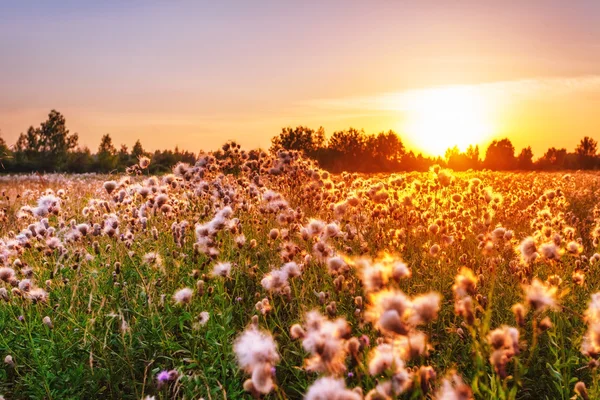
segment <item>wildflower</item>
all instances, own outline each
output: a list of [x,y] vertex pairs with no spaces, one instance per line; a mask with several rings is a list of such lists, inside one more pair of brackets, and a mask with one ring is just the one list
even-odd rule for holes
[[555,243],[551,242],[552,243],[546,243],[541,245],[540,248],[540,254],[545,258],[549,260],[556,260],[560,259],[561,255],[561,252],[558,247]]
[[179,376],[179,372],[176,370],[162,370],[157,374],[157,378],[158,387],[160,388],[169,382],[177,380]]
[[566,247],[567,252],[573,255],[577,255],[581,254],[583,250],[583,246],[577,242],[573,241],[572,241],[568,243]]
[[405,364],[401,357],[397,347],[395,347],[388,343],[384,343],[375,347],[370,353],[368,369],[371,376],[377,376],[382,374],[386,371],[390,369],[397,371],[404,369]]
[[150,165],[150,159],[147,157],[143,156],[139,158],[139,162],[138,164],[140,168],[145,169]]
[[405,294],[398,290],[390,290],[388,289],[372,295],[371,304],[367,312],[367,319],[375,323],[375,327],[385,333],[406,335],[411,327],[408,320],[412,310],[412,305],[409,298]]
[[304,397],[305,400],[361,400],[362,396],[357,392],[347,389],[343,379],[338,379],[330,377],[323,377],[318,379],[309,387],[307,392]]
[[436,392],[435,399],[438,400],[469,400],[473,399],[473,395],[471,390],[469,386],[465,384],[461,378],[457,374],[453,372],[450,378],[445,378],[442,382],[440,389]]
[[202,326],[206,325],[206,324],[208,321],[210,316],[208,312],[206,311],[202,311],[199,316],[198,319],[198,323]]
[[585,280],[585,275],[582,270],[577,270],[573,272],[572,277],[572,281],[577,285],[583,285],[583,284]]
[[236,340],[234,344],[234,349],[237,358],[238,364],[242,370],[251,375],[252,388],[258,392],[264,394],[268,393],[273,389],[274,385],[272,378],[272,368],[278,363],[280,358],[277,351],[277,347],[270,333],[259,330],[251,326],[244,331]]
[[302,326],[298,324],[294,324],[290,329],[290,336],[294,339],[304,338],[306,335],[306,333],[302,327]]
[[10,367],[14,367],[15,365],[15,363],[12,356],[11,355],[7,355],[4,359],[4,363]]
[[488,340],[494,351],[492,353],[490,357],[490,362],[499,376],[503,379],[507,376],[506,366],[511,361],[514,356],[519,354],[519,332],[516,328],[504,326],[501,328],[496,329],[489,334]]
[[53,324],[49,316],[45,316],[42,321],[44,325],[51,329],[53,328]]
[[462,267],[459,273],[455,279],[455,283],[453,286],[453,290],[456,296],[460,298],[464,297],[468,295],[474,295],[476,292],[477,282],[477,278],[470,268]]
[[547,308],[556,308],[556,295],[557,289],[556,287],[547,285],[535,278],[530,285],[524,287],[526,299],[527,303],[536,311],[542,311]]
[[441,298],[440,294],[434,292],[433,292],[415,297],[412,301],[412,309],[413,311],[410,317],[412,325],[425,324],[437,318],[437,314],[439,311]]
[[588,326],[588,329],[582,343],[582,353],[587,356],[596,359],[600,354],[600,292],[591,295],[591,300],[585,313],[585,320]]
[[255,307],[263,316],[272,310],[272,307],[270,303],[268,298],[265,297],[260,301],[256,303]]
[[392,279],[396,281],[407,278],[411,276],[411,271],[405,263],[399,259],[389,254],[385,253],[374,260],[366,257],[359,258],[354,261],[356,265],[361,271],[361,278],[367,292],[371,292],[378,291],[384,288],[388,283]]
[[8,267],[0,267],[0,280],[9,283],[15,279],[15,272],[12,268]]
[[162,268],[163,264],[162,258],[159,253],[153,252],[149,252],[144,255],[142,259],[144,263]]
[[421,366],[418,371],[419,380],[422,393],[426,395],[436,377],[435,370],[430,366]]
[[345,364],[345,360],[347,353],[345,342],[350,334],[350,328],[345,319],[339,318],[333,321],[327,319],[317,311],[312,311],[306,314],[304,331],[294,327],[295,333],[301,339],[304,349],[312,355],[305,363],[307,371],[326,372],[336,375],[346,370]]
[[541,332],[543,332],[551,328],[552,328],[553,325],[549,317],[546,317],[540,321],[538,327]]
[[335,257],[329,257],[327,260],[327,264],[329,272],[329,273],[334,274],[342,272],[347,268],[347,265],[343,258],[337,256]]
[[534,261],[538,256],[538,255],[534,239],[530,237],[526,237],[520,244],[519,248],[522,258],[526,263],[530,263]]
[[585,383],[581,381],[578,381],[575,385],[575,393],[582,397],[585,400],[589,400],[589,397],[587,389]]
[[26,297],[35,303],[46,303],[48,299],[48,294],[44,289],[36,287],[28,291]]
[[211,275],[217,277],[215,276],[227,277],[230,275],[231,269],[231,263],[229,262],[220,262],[214,265]]
[[184,288],[179,290],[173,295],[174,302],[179,305],[184,304],[190,304],[193,293],[192,289],[188,288]]
[[116,181],[105,181],[103,185],[104,189],[106,190],[109,195],[116,189],[117,185],[118,185]]
[[289,290],[289,286],[288,279],[294,277],[299,276],[301,273],[299,266],[294,262],[289,262],[284,264],[281,269],[277,269],[273,270],[267,274],[265,276],[261,281],[261,285],[266,289],[273,292],[282,293],[286,292],[286,290]]
[[522,327],[525,323],[525,313],[526,315],[525,309],[523,305],[519,303],[518,303],[514,305],[513,305],[511,309],[515,315],[515,319],[518,325]]

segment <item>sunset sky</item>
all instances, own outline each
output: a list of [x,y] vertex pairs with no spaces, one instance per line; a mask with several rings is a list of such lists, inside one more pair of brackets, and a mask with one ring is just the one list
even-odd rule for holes
[[480,146],[497,137],[509,137],[517,149],[530,144],[538,157],[550,146],[573,149],[585,134],[600,140],[600,1],[315,1],[163,2],[110,0],[99,2],[65,1],[1,1],[0,6],[0,131],[10,145],[30,125],[38,125],[53,107],[63,113],[71,130],[80,134],[80,142],[95,151],[102,135],[109,132],[116,144],[132,145],[138,137],[147,149],[182,147],[193,151],[214,149],[228,139],[235,139],[247,148],[266,147],[283,126],[305,125],[316,128],[322,125],[328,133],[351,126],[371,132],[394,129],[409,146],[430,154],[443,152],[425,132],[443,128],[444,143],[452,143],[463,116]]

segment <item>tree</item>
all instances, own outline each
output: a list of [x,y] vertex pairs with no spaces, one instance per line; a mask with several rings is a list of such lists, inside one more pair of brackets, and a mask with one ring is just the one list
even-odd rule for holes
[[117,161],[117,151],[112,142],[112,139],[109,134],[105,134],[102,138],[98,149],[97,156],[97,162],[99,170],[103,172],[107,172],[112,170],[116,167]]
[[66,171],[73,173],[83,173],[90,172],[94,170],[94,161],[89,148],[87,147],[79,147],[73,151],[69,152],[68,157],[68,163],[67,161]]
[[27,134],[21,134],[16,145],[16,150],[24,153],[29,162],[37,169],[42,169],[55,170],[59,171],[64,169],[68,158],[68,152],[76,147],[78,142],[78,137],[77,133],[71,134],[66,127],[66,121],[64,116],[56,110],[51,110],[46,121],[42,122],[37,129],[32,126],[28,129]]
[[8,162],[11,158],[11,153],[5,141],[2,137],[0,131],[0,169],[6,169]]
[[445,154],[445,158],[447,166],[452,169],[458,171],[462,171],[470,169],[475,169],[479,168],[480,164],[479,155],[479,150],[478,146],[474,146],[470,145],[465,153],[460,151],[457,145],[452,148],[448,148]]
[[486,156],[484,162],[484,166],[493,170],[510,170],[515,168],[516,164],[516,159],[514,154],[515,150],[513,144],[507,137],[498,141],[494,140],[489,146],[486,151]]
[[580,142],[575,151],[577,155],[578,163],[581,168],[587,169],[591,169],[595,167],[596,161],[596,156],[598,143],[593,139],[587,136],[580,140]]
[[345,156],[353,158],[355,162],[357,157],[361,156],[364,151],[366,140],[366,136],[363,131],[359,131],[353,128],[350,128],[346,131],[335,131],[328,142],[328,148]]
[[405,153],[405,149],[404,145],[397,134],[394,131],[390,130],[387,132],[381,132],[375,136],[373,141],[374,143],[373,156],[388,162],[397,162]]
[[334,170],[350,170],[363,172],[372,168],[373,157],[365,157],[365,150],[368,146],[369,138],[363,132],[350,127],[347,131],[335,131],[328,142],[328,154],[320,164],[326,167],[328,166]]
[[117,166],[119,170],[122,170],[130,165],[130,157],[129,153],[128,148],[126,145],[122,144],[118,152],[117,158],[118,158]]
[[146,153],[139,139],[138,139],[134,145],[131,152],[131,157],[135,159],[135,160],[139,160],[139,158],[146,155]]
[[529,146],[522,149],[517,158],[517,168],[521,170],[531,170],[533,167],[533,154],[532,150],[530,146]]
[[549,169],[558,170],[564,168],[565,160],[568,152],[564,148],[560,149],[553,147],[548,149],[542,158],[539,159],[537,163],[541,169]]
[[280,149],[302,151],[306,154],[309,155],[313,154],[324,146],[325,138],[325,133],[323,127],[321,127],[316,131],[307,127],[301,126],[294,128],[288,127],[283,129],[279,135],[272,138],[271,152],[274,152]]
[[472,168],[476,169],[480,167],[481,160],[480,159],[480,152],[478,144],[474,146],[470,144],[466,151],[466,156],[469,160]]

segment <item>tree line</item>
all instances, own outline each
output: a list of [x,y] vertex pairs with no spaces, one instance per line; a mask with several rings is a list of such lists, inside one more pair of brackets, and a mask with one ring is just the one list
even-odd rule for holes
[[[473,169],[508,170],[535,170],[600,169],[600,159],[597,140],[585,136],[571,153],[564,148],[551,147],[535,161],[531,147],[523,148],[518,154],[509,139],[493,140],[484,152],[480,152],[479,146],[473,145],[462,151],[457,147],[448,149],[443,157],[429,157],[408,150],[398,135],[392,130],[375,134],[367,134],[363,131],[352,128],[335,132],[327,139],[323,127],[316,130],[303,126],[283,128],[279,135],[272,138],[270,151],[287,150],[296,150],[317,161],[321,168],[334,172],[348,171],[369,173],[403,171],[425,171],[435,164],[445,166],[457,171]],[[116,148],[109,133],[103,136],[96,152],[92,153],[89,148],[80,146],[77,133],[72,133],[67,129],[65,116],[53,109],[39,127],[30,126],[26,133],[21,133],[14,145],[10,148],[0,135],[0,172],[63,172],[78,173],[95,172],[104,173],[124,171],[143,157],[151,158],[150,173],[168,172],[178,162],[195,163],[196,155],[190,151],[172,150],[157,150],[153,153],[145,151],[139,139],[130,150],[124,145]]]
[[335,172],[347,171],[372,173],[377,172],[410,171],[424,171],[436,163],[457,171],[486,169],[502,171],[515,170],[533,170],[596,169],[600,168],[600,157],[598,153],[598,141],[586,136],[582,139],[572,153],[563,148],[550,147],[542,156],[535,160],[530,146],[523,148],[518,154],[510,140],[506,138],[492,141],[482,154],[478,145],[471,145],[463,152],[457,147],[449,148],[443,157],[429,157],[408,151],[397,134],[392,131],[369,134],[353,128],[334,132],[327,141],[323,127],[316,130],[303,126],[293,128],[289,127],[283,128],[280,134],[272,139],[271,152],[280,149],[302,151],[309,157],[317,161],[322,168]]
[[92,153],[90,149],[79,145],[77,133],[72,133],[67,129],[65,117],[59,111],[53,110],[49,114],[47,120],[41,123],[39,127],[30,126],[26,133],[21,133],[13,147],[9,148],[4,140],[0,135],[0,172],[58,172],[81,173],[96,172],[100,173],[119,172],[125,171],[129,166],[137,163],[143,156],[152,159],[149,169],[151,173],[167,172],[178,162],[195,163],[196,155],[188,151],[174,150],[157,150],[153,153],[145,151],[139,139],[130,150],[125,144],[116,149],[110,134],[105,134],[102,138],[96,153]]

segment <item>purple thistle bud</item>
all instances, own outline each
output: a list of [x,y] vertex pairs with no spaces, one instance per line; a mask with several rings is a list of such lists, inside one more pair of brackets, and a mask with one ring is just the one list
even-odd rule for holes
[[350,378],[354,377],[354,373],[352,372],[348,372],[347,376]]
[[22,322],[25,320],[23,315],[20,315],[18,318],[19,321]]
[[369,347],[370,344],[370,340],[368,336],[363,334],[360,338],[362,340],[366,347]]
[[169,372],[166,370],[162,370],[164,371],[159,372],[157,376],[157,379],[160,385],[168,381],[169,379]]
[[173,369],[173,370],[168,371],[168,380],[173,381],[177,380],[178,376],[179,378],[179,373],[177,370]]

